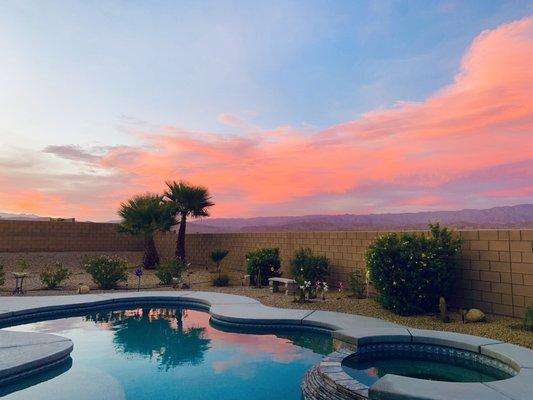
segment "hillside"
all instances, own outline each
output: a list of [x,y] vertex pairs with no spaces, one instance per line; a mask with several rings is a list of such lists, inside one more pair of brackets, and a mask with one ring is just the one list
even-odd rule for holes
[[[258,232],[287,231],[339,231],[362,230],[426,229],[428,222],[437,220],[448,226],[465,229],[502,228],[533,228],[533,204],[524,204],[520,205],[497,207],[479,210],[469,209],[454,211],[439,211],[408,213],[373,214],[363,215],[352,214],[334,215],[321,215],[239,218],[212,218],[199,221],[189,221],[186,228],[189,233]],[[47,220],[49,218],[31,214],[18,214],[0,213],[0,219],[23,220]]]
[[456,211],[445,211],[406,213],[357,215],[353,214],[335,215],[314,215],[294,217],[219,218],[215,218],[192,222],[188,224],[188,231],[192,233],[250,232],[289,231],[379,230],[398,229],[423,229],[427,227],[428,222],[437,220],[446,225],[458,228],[533,228],[533,204],[525,204],[521,205],[498,207],[483,210],[467,209]]

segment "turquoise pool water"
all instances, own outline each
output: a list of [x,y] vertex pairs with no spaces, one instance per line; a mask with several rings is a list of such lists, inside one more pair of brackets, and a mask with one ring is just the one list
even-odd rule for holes
[[219,400],[240,399],[301,399],[300,383],[306,371],[332,350],[331,337],[310,332],[240,333],[223,331],[211,325],[207,312],[170,308],[139,308],[119,311],[104,311],[81,317],[73,317],[39,322],[7,328],[13,330],[53,333],[68,337],[75,342],[71,363],[9,386],[0,387],[0,395],[3,399],[76,400],[88,399],[185,400],[215,399]]

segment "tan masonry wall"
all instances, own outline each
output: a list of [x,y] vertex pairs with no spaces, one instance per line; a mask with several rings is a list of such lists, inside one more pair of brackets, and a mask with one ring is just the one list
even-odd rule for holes
[[[487,312],[505,315],[523,316],[527,306],[533,306],[533,230],[474,230],[457,232],[463,240],[463,247],[458,257],[460,266],[455,295],[449,302],[457,306],[478,307]],[[229,254],[223,265],[224,268],[244,272],[245,264],[245,254],[250,250],[261,247],[279,247],[282,261],[282,270],[287,271],[290,259],[295,251],[302,247],[310,247],[315,253],[329,258],[331,266],[331,284],[337,285],[339,281],[346,281],[349,273],[356,269],[365,269],[364,255],[370,243],[383,232],[287,232],[219,234],[188,234],[186,244],[188,258],[193,264],[204,265],[209,264],[209,253],[217,248],[230,250]],[[116,224],[98,223],[34,221],[0,221],[0,253],[49,252],[122,252],[143,250],[143,238],[117,232]],[[159,234],[156,243],[162,257],[174,256],[176,233]]]
[[0,252],[56,252],[79,251],[139,251],[143,249],[143,240],[139,237],[134,237],[128,234],[117,232],[117,224],[107,223],[73,222],[39,221],[20,221],[0,220]]
[[[474,230],[457,232],[463,240],[462,249],[458,257],[460,268],[456,285],[455,297],[449,300],[456,306],[477,307],[489,313],[513,316],[523,316],[526,307],[533,306],[533,230]],[[282,270],[287,271],[290,259],[294,251],[302,247],[310,247],[315,253],[329,258],[331,266],[331,283],[336,286],[340,280],[346,282],[348,274],[355,269],[365,269],[364,255],[372,239],[385,232],[291,232],[263,233],[207,234],[189,234],[186,241],[187,257],[194,264],[205,265],[209,263],[209,252],[218,248],[231,251],[224,262],[224,268],[245,272],[245,253],[259,247],[279,247],[282,261]],[[175,234],[169,233],[161,236],[157,242],[162,255],[168,257],[173,255],[175,243]]]

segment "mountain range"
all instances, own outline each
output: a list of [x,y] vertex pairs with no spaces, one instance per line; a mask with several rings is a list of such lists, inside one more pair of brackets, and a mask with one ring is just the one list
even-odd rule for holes
[[[433,211],[409,213],[396,213],[360,215],[354,214],[332,215],[285,216],[269,217],[239,218],[213,218],[187,222],[187,233],[261,232],[286,231],[338,231],[371,230],[416,229],[426,229],[429,222],[438,220],[443,224],[451,227],[464,229],[503,228],[533,228],[533,204],[520,204],[522,205],[495,207],[488,209],[466,209],[454,211]],[[49,218],[31,214],[18,214],[0,213],[0,219],[35,220],[47,220]]]
[[520,205],[497,207],[486,209],[466,209],[455,211],[437,211],[406,213],[372,214],[364,215],[349,214],[337,215],[318,215],[275,217],[236,218],[213,218],[188,223],[188,232],[193,233],[253,232],[292,231],[340,231],[363,230],[416,229],[426,229],[429,222],[438,220],[443,224],[451,227],[467,229],[472,228],[533,228],[533,204],[524,204]]
[[44,217],[33,214],[22,214],[4,213],[0,212],[0,220],[49,220],[49,217]]

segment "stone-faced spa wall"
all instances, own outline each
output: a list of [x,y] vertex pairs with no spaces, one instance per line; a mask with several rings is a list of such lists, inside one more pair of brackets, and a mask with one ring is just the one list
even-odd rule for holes
[[[450,302],[457,306],[477,307],[487,312],[512,316],[522,316],[527,306],[533,305],[533,230],[466,230],[457,232],[463,240],[462,250],[459,255],[460,270],[456,284],[456,294]],[[278,247],[280,251],[283,271],[288,271],[289,261],[295,250],[304,247],[310,247],[316,254],[328,257],[331,264],[331,283],[336,286],[340,280],[346,282],[348,274],[355,269],[365,269],[364,255],[369,245],[375,237],[384,232],[291,232],[216,234],[188,234],[186,243],[188,259],[194,264],[203,265],[209,264],[209,253],[215,249],[225,249],[231,251],[223,263],[224,268],[245,272],[245,253],[259,247]],[[163,255],[168,256],[173,254],[175,246],[175,234],[161,235],[158,241],[159,248]]]

